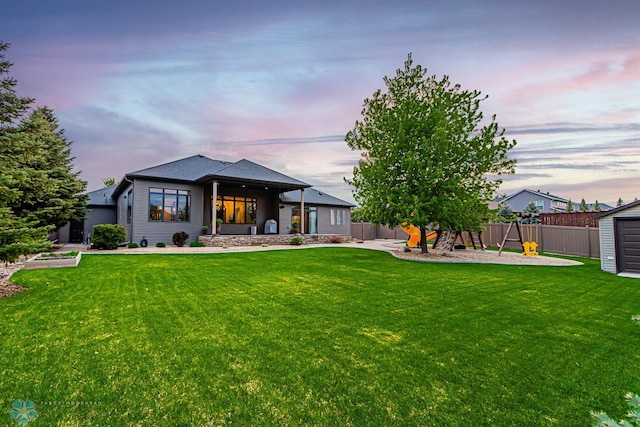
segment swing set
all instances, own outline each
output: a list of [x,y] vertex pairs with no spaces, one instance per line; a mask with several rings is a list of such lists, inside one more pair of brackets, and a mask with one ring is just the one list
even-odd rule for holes
[[[528,224],[520,225],[519,221],[515,220],[510,222],[502,242],[498,244],[499,249],[498,256],[500,256],[504,248],[507,241],[519,242],[523,252],[522,251],[523,256],[537,256],[538,254],[537,249],[539,245],[538,243],[539,239],[539,228],[532,223],[532,221]],[[517,238],[511,238],[509,237],[514,225],[517,233]],[[524,234],[522,228],[527,232],[527,241],[522,240]],[[535,240],[534,239],[534,232],[533,230],[535,226]],[[529,216],[532,218],[533,214]]]

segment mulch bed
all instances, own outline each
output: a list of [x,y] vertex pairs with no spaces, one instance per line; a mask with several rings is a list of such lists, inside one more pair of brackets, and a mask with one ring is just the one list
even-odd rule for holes
[[23,266],[21,264],[15,263],[16,264],[0,265],[0,298],[7,297],[21,292],[27,289],[26,288],[17,284],[10,282],[10,278],[13,273],[21,268]]

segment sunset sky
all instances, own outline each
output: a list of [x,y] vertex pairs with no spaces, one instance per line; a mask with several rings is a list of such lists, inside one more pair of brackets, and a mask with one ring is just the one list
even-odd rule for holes
[[337,197],[352,201],[351,190],[342,179],[350,176],[360,154],[348,149],[343,137],[360,117],[363,100],[384,85],[383,76],[393,76],[412,51],[413,59],[437,76],[447,75],[465,89],[478,90],[490,97],[481,105],[486,116],[496,114],[499,125],[519,143],[510,155],[518,160],[515,176],[507,177],[499,192],[510,194],[523,188],[544,191],[577,201],[615,203],[620,196],[627,203],[640,196],[640,0],[437,1],[247,1],[104,1],[5,1],[0,16],[0,39],[12,44],[5,57],[15,64],[10,73],[18,82],[18,94],[35,98],[38,106],[51,106],[72,145],[76,166],[91,190],[101,187],[103,177],[121,178],[125,173],[197,154],[221,160],[250,160],[309,183]]

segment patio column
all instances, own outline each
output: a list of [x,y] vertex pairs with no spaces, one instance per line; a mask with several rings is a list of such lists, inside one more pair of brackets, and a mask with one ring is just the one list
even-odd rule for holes
[[301,189],[301,200],[300,213],[301,211],[300,218],[300,230],[302,234],[304,234],[305,226],[305,216],[304,195],[304,189]]
[[211,221],[212,235],[216,235],[216,228],[217,210],[216,210],[218,194],[218,182],[213,180],[212,185],[212,199],[211,204],[212,202],[211,211]]

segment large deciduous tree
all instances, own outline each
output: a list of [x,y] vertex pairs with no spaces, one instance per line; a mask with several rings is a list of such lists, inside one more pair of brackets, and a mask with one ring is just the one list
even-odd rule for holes
[[514,173],[515,161],[506,154],[517,142],[505,138],[503,129],[499,128],[494,116],[487,122],[480,109],[480,103],[487,98],[478,91],[462,90],[460,86],[451,84],[447,75],[440,79],[427,75],[427,70],[413,63],[410,53],[403,69],[398,69],[394,78],[384,77],[386,91],[377,90],[371,98],[365,99],[361,118],[344,138],[351,150],[361,150],[361,160],[354,169],[353,178],[345,180],[355,188],[354,194],[362,216],[375,223],[394,227],[408,222],[421,228],[421,248],[426,253],[426,230],[428,226],[437,226],[447,230],[480,231],[483,222],[491,213],[488,206],[501,182],[499,175]]
[[5,60],[4,52],[8,49],[9,44],[0,42],[0,172],[0,259],[11,263],[20,255],[37,252],[49,248],[50,244],[47,240],[48,233],[56,227],[60,227],[72,219],[81,219],[85,216],[87,196],[79,194],[86,189],[86,183],[78,178],[78,174],[71,171],[73,167],[70,146],[50,109],[46,108],[31,109],[34,100],[18,96],[15,90],[16,80],[8,76],[11,63]]

